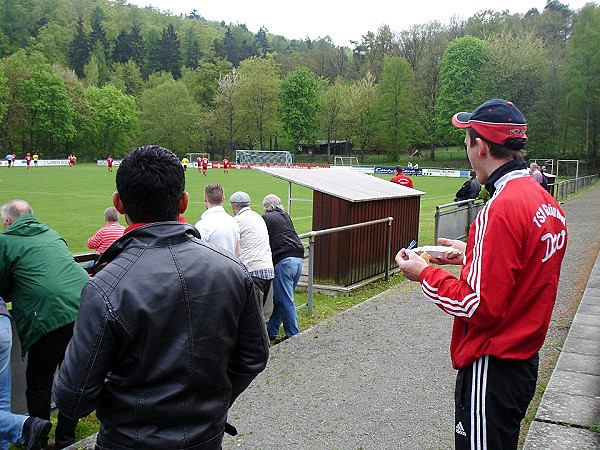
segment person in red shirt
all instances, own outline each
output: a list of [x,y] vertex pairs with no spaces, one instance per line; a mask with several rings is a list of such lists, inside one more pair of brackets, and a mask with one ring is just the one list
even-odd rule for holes
[[222,162],[223,169],[224,173],[228,173],[229,163],[228,159],[226,158],[224,158]]
[[539,360],[538,352],[544,342],[556,298],[561,266],[567,243],[567,230],[564,212],[554,198],[530,177],[523,156],[527,126],[524,116],[512,103],[501,99],[492,99],[482,104],[471,113],[462,112],[454,115],[451,122],[458,128],[466,129],[465,144],[468,158],[480,182],[490,194],[490,198],[471,224],[466,242],[442,238],[437,243],[451,246],[461,252],[450,257],[431,258],[432,263],[462,265],[459,278],[441,268],[430,265],[412,250],[401,249],[395,258],[400,270],[408,279],[420,282],[425,297],[454,318],[450,350],[453,367],[458,370],[455,394],[455,448],[459,450],[476,448],[517,449],[521,422],[535,392]]
[[113,170],[114,159],[110,156],[109,155],[106,161],[107,161],[108,171],[110,172],[114,171]]
[[[119,223],[119,213],[115,207],[108,207],[104,214],[105,226],[101,228],[91,237],[87,240],[87,247],[94,250],[100,256],[104,251],[110,247],[110,245],[124,234],[125,227]],[[91,267],[93,264],[93,260],[86,264],[83,267]]]
[[31,157],[30,153],[27,153],[25,157],[26,165],[26,169],[29,170],[31,161],[32,161],[32,157]]
[[198,156],[196,161],[198,170],[199,172],[201,171],[202,161],[203,159],[199,156]]
[[206,157],[202,159],[202,172],[204,176],[207,176],[208,158],[206,158]]
[[400,185],[411,188],[415,188],[414,187],[412,179],[404,174],[402,166],[396,166],[396,175],[390,180],[393,182]]

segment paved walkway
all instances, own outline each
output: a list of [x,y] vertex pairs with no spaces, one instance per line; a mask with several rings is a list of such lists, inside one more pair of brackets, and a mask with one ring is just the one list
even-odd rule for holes
[[[524,449],[600,449],[600,257],[596,261],[583,296],[549,383],[545,391],[535,419],[528,432]],[[595,431],[590,431],[590,427],[595,427]]]
[[[448,352],[452,319],[424,300],[417,283],[403,283],[272,348],[267,368],[238,399],[230,411],[229,420],[240,431],[238,436],[224,438],[225,450],[280,448],[293,449],[452,449],[454,440],[453,411],[454,371],[451,366]],[[584,289],[588,286],[572,326],[571,332],[526,441],[525,448],[564,449],[600,448],[599,432],[588,431],[590,424],[600,422],[600,276],[600,183],[564,204],[569,227],[569,242],[563,266],[558,298],[546,344],[540,353],[541,364],[548,364],[567,333]],[[93,448],[81,443],[73,448]]]

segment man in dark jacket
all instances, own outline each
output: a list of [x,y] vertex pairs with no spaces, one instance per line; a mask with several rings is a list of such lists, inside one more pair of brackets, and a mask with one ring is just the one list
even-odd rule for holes
[[290,217],[283,209],[280,198],[273,194],[268,194],[263,201],[263,208],[265,212],[263,218],[267,226],[275,274],[273,282],[273,311],[267,326],[268,335],[271,340],[276,341],[282,323],[284,330],[284,340],[300,332],[297,325],[297,315],[294,300],[294,291],[300,278],[302,271],[304,248],[295,230]]
[[462,201],[472,199],[477,199],[481,190],[481,186],[476,177],[476,171],[471,170],[469,174],[470,179],[465,182],[456,194],[454,202]]
[[[54,231],[36,219],[29,204],[22,200],[12,200],[5,204],[1,211],[4,233],[0,234],[0,295],[12,302],[12,314],[20,340],[23,355],[28,354],[26,373],[26,393],[28,414],[50,420],[52,382],[55,373],[62,360],[71,336],[78,309],[82,289],[89,276],[74,260],[63,238]],[[55,436],[56,448],[63,448],[75,442],[75,430],[78,422],[59,414]]]
[[96,409],[101,425],[96,444],[98,449],[220,449],[229,408],[236,398],[265,367],[268,356],[268,343],[259,297],[252,280],[242,264],[229,253],[202,242],[194,226],[177,221],[188,205],[183,166],[171,151],[157,146],[145,146],[132,151],[123,160],[116,175],[117,193],[113,194],[113,203],[129,225],[124,234],[98,260],[99,271],[85,286],[73,337],[54,385],[57,406],[64,414],[72,418],[83,417]]

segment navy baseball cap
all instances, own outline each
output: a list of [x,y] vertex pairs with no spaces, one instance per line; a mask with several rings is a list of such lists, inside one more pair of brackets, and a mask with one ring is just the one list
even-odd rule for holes
[[518,139],[524,141],[528,139],[526,134],[527,126],[525,118],[521,112],[512,102],[505,100],[496,98],[487,101],[475,109],[472,113],[462,112],[456,113],[452,118],[452,124],[458,128],[473,128],[479,135],[488,140],[499,145],[505,146],[508,139]]

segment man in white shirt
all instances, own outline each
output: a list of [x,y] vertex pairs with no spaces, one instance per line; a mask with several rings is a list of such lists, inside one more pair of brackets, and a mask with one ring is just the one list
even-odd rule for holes
[[199,230],[202,240],[213,245],[218,246],[238,256],[240,255],[240,230],[238,225],[234,218],[227,214],[222,205],[224,198],[224,191],[222,186],[217,183],[210,183],[205,188],[204,201],[207,209],[201,216],[200,220],[194,226]]
[[275,275],[274,270],[268,232],[266,224],[262,216],[255,212],[250,207],[250,197],[246,192],[238,191],[231,195],[230,200],[232,209],[235,215],[235,219],[239,226],[240,232],[240,259],[247,269],[255,283],[263,293],[263,306],[266,302],[271,282]]

